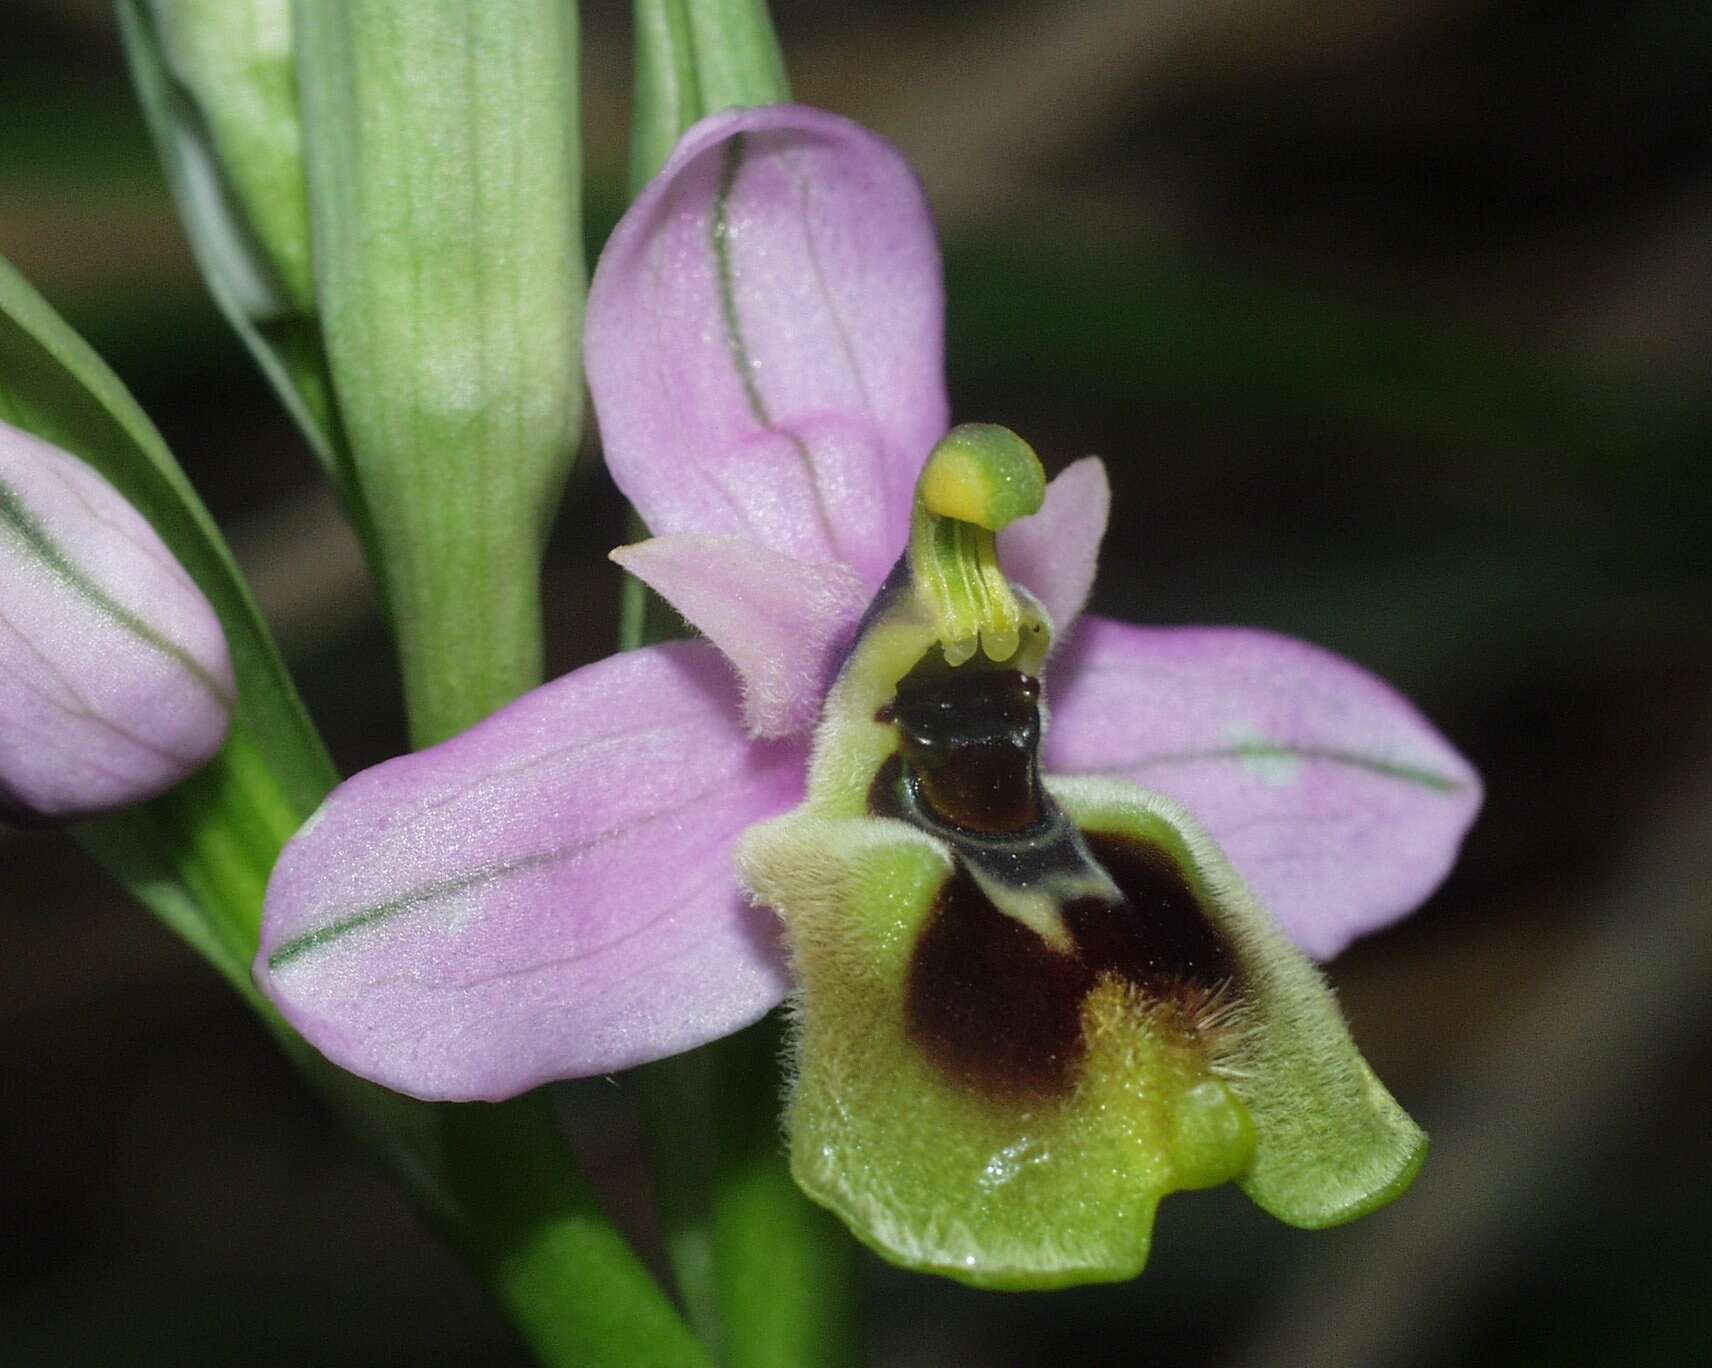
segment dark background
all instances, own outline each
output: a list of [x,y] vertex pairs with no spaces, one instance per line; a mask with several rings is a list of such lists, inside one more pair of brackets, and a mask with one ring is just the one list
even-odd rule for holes
[[[859,118],[895,139],[922,171],[946,235],[955,413],[1017,427],[1055,467],[1090,450],[1107,458],[1118,497],[1095,607],[1142,622],[1246,622],[1311,637],[1397,682],[1484,771],[1490,800],[1449,883],[1413,920],[1348,952],[1333,974],[1368,1059],[1434,1138],[1434,1155],[1410,1196],[1356,1227],[1312,1235],[1273,1224],[1231,1190],[1175,1197],[1162,1208],[1152,1268],[1134,1284],[1039,1296],[982,1294],[869,1264],[871,1348],[880,1365],[1689,1363],[1712,1336],[1712,1134],[1707,1126],[1712,974],[1712,463],[1712,9],[1700,0],[1615,4],[1391,0],[776,3],[798,96]],[[55,835],[0,835],[0,1364],[516,1364],[523,1354],[480,1290],[337,1131],[212,973]],[[229,532],[341,762],[351,769],[404,748],[395,677],[355,552],[300,442],[202,293],[128,93],[110,12],[96,0],[9,0],[0,11],[0,245],[129,381]],[[604,655],[614,638],[622,509],[592,454],[574,476],[547,576],[554,667]],[[623,175],[628,37],[616,2],[585,5],[592,231],[612,221]],[[646,1235],[645,1180],[631,1167],[633,1087],[620,1077],[564,1087],[565,1114],[626,1219]]]

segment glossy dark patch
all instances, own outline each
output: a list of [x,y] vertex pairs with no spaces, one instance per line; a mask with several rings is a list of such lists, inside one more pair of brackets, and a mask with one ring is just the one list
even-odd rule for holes
[[902,759],[921,805],[940,820],[972,832],[995,835],[1036,826],[1041,816],[1041,792],[1035,763],[1040,736],[1039,681],[1018,671],[963,667],[955,670],[918,671],[903,682],[889,711],[898,731]]
[[882,764],[870,786],[867,807],[872,815],[912,820],[913,814],[904,798],[904,779],[902,759],[894,753]]
[[1078,955],[1057,952],[1030,929],[995,908],[961,864],[941,891],[914,953],[906,993],[906,1023],[910,1036],[939,1067],[966,1085],[997,1096],[1058,1095],[1069,1091],[1083,1050],[1080,1007],[1095,981],[1095,973]]

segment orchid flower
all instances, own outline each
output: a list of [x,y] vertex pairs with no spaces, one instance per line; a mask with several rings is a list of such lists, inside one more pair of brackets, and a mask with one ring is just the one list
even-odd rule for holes
[[1304,1227],[1352,1219],[1408,1186],[1425,1140],[1364,1063],[1308,954],[1322,959],[1414,908],[1443,877],[1481,797],[1475,773],[1403,699],[1350,663],[1272,634],[1228,629],[1142,629],[1083,613],[1110,501],[1102,464],[1078,460],[1048,485],[1032,449],[1002,428],[951,425],[943,383],[941,269],[922,188],[894,148],[842,118],[793,106],[717,114],[691,129],[612,235],[589,293],[586,360],[611,474],[655,536],[613,553],[706,637],[622,653],[553,681],[449,742],[362,772],[337,790],[284,851],[269,889],[257,980],[302,1034],[344,1067],[420,1098],[498,1099],[553,1079],[621,1070],[734,1032],[796,990],[794,1066],[787,1121],[797,1181],[889,1259],[991,1286],[1042,1286],[1133,1275],[1146,1259],[1153,1208],[1166,1192],[1235,1180],[1268,1211]]
[[236,696],[232,668],[221,626],[211,606],[147,521],[92,466],[9,424],[0,423],[0,711],[0,819],[28,823],[72,820],[142,801],[180,783],[212,757],[225,739]]

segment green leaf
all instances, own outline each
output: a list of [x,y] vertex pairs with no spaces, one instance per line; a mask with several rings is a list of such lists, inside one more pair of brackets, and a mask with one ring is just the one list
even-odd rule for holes
[[266,877],[279,848],[338,779],[225,542],[162,439],[115,375],[10,264],[0,260],[0,417],[76,455],[98,470],[147,518],[214,607],[226,637],[238,686],[238,703],[227,742],[214,760],[191,781],[150,803],[78,826],[77,839],[149,908],[209,959],[233,987],[259,1008],[262,1001],[249,980]]
[[424,746],[463,729],[539,682],[542,664],[538,569],[544,542],[581,430],[580,328],[583,297],[575,7],[564,0],[379,0],[361,5],[300,0],[296,15],[319,311],[338,406],[374,530],[399,646],[414,742]]

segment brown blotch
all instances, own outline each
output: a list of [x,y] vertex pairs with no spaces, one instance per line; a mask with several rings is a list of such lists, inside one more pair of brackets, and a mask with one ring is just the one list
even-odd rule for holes
[[960,862],[940,893],[915,949],[906,990],[906,1022],[910,1037],[943,1071],[967,1086],[1001,1099],[1065,1097],[1073,1088],[1086,1047],[1082,1019],[1083,1002],[1102,977],[1114,977],[1134,985],[1147,1001],[1169,1008],[1183,1030],[1194,1033],[1209,1004],[1224,1001],[1239,979],[1233,953],[1206,918],[1192,885],[1164,849],[1129,837],[1088,834],[1087,845],[1124,895],[1116,904],[1094,897],[1070,899],[1061,910],[1075,947],[1063,953],[992,904]]
[[1057,1096],[1069,1093],[1083,1050],[1081,1004],[1095,982],[1095,972],[1077,954],[1056,951],[1030,929],[996,909],[960,863],[940,893],[913,955],[906,991],[906,1027],[911,1038],[943,1071],[970,1087],[1000,1097]]
[[1118,974],[1156,998],[1169,997],[1188,987],[1210,990],[1238,978],[1236,962],[1228,944],[1207,919],[1199,897],[1174,859],[1161,847],[1124,835],[1083,833],[1090,851],[1125,897],[1116,908],[1096,899],[1073,899],[1062,911],[1083,958],[1098,970]]

